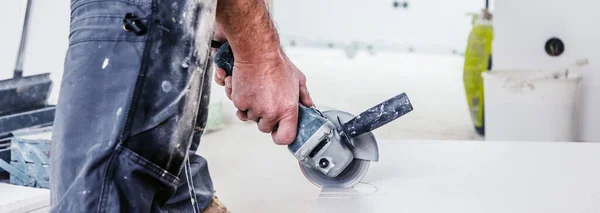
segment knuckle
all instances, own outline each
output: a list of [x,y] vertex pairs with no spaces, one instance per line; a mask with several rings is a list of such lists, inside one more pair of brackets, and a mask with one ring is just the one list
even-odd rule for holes
[[236,105],[240,105],[242,101],[240,97],[239,96],[232,93],[231,94],[233,103]]
[[301,82],[305,82],[307,80],[305,75],[301,72],[298,72],[298,78]]
[[246,105],[243,100],[240,100],[240,98],[236,96],[232,95],[231,94],[231,99],[233,103],[234,106],[238,109],[242,110],[246,110]]

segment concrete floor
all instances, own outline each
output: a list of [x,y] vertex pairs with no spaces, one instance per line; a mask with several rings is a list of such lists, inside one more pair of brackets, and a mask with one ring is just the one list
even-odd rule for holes
[[[415,111],[373,132],[378,139],[403,140],[482,140],[474,132],[468,112],[462,82],[463,57],[393,53],[378,53],[371,55],[360,52],[354,60],[348,60],[342,51],[336,51],[308,49],[290,49],[286,52],[294,62],[307,76],[309,89],[318,108],[325,109],[336,109],[357,113],[402,92],[406,92],[414,105]],[[238,122],[235,117],[233,107],[225,97],[223,90],[215,84],[213,88],[212,103],[222,102],[226,105],[225,115],[227,127],[208,133],[203,137],[199,153],[207,158],[218,197],[234,212],[287,212],[291,213],[310,212],[318,195],[319,189],[310,184],[302,175],[295,160],[285,147],[273,145],[270,135],[258,132],[255,124]],[[5,184],[0,184],[0,195],[10,196],[17,189],[4,190],[10,188]],[[0,209],[6,203],[0,200]],[[58,94],[52,93],[53,101]]]

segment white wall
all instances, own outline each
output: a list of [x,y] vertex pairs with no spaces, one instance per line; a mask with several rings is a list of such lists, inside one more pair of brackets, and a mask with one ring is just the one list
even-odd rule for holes
[[405,1],[409,3],[408,9],[396,9],[392,7],[394,0],[275,0],[273,8],[274,16],[283,39],[294,37],[342,42],[360,41],[367,43],[391,43],[415,45],[418,51],[419,46],[454,49],[462,53],[466,47],[467,36],[471,29],[471,18],[465,14],[481,11],[485,4],[485,0],[397,0],[401,2]]
[[[55,104],[58,96],[58,88],[62,74],[65,54],[68,46],[69,16],[70,10],[69,5],[69,1],[65,0],[57,1],[37,0],[33,0],[30,17],[30,21],[26,52],[24,64],[24,75],[31,75],[50,72],[53,80],[55,84],[49,100],[50,104]],[[25,0],[4,0],[0,2],[0,29],[1,34],[0,45],[0,79],[6,79],[12,77],[17,52],[20,40],[22,24],[22,20],[24,13]]]
[[[598,38],[600,38],[600,30],[597,26],[600,21],[600,17],[594,15],[600,6],[600,1],[584,0],[561,1],[555,0],[503,0],[496,3],[494,26],[495,30],[495,37],[493,51],[494,69],[519,69],[558,68],[568,65],[581,58],[589,58],[591,64],[582,70],[584,74],[581,114],[580,139],[584,141],[600,141],[600,132],[598,128],[600,124],[600,96],[598,92],[600,88],[600,56]],[[555,36],[561,38],[565,44],[565,53],[558,57],[551,57],[546,54],[544,48],[545,43],[549,38]]]
[[[442,0],[409,0],[409,10],[392,9],[392,0],[360,2],[356,0],[327,0],[323,1],[309,0],[302,1],[282,0],[273,0],[273,12],[283,35],[291,34],[308,38],[329,39],[336,41],[346,41],[361,40],[366,42],[379,41],[406,43],[410,42],[426,44],[440,44],[453,47],[460,51],[464,50],[468,33],[470,29],[470,19],[466,13],[479,11],[484,4],[484,0],[458,0],[453,2]],[[33,0],[31,19],[25,64],[25,75],[49,72],[55,84],[51,94],[50,103],[55,105],[58,95],[58,90],[62,76],[64,59],[68,44],[70,1],[57,1]],[[0,0],[0,30],[2,37],[0,41],[0,79],[11,78],[19,41],[24,0]],[[214,84],[211,102],[226,100],[222,87]],[[446,74],[460,71],[460,63],[441,69]],[[414,68],[397,68],[403,72],[421,72]],[[401,60],[392,62],[393,66],[400,66],[410,64]],[[430,74],[429,78],[443,78],[444,75]],[[445,79],[460,85],[460,78],[451,80]],[[226,111],[233,111],[231,104],[226,104]],[[436,91],[447,89],[440,86],[432,89]],[[463,96],[457,95],[455,100],[463,100]],[[466,113],[458,123],[469,117]],[[402,87],[406,89],[417,89],[417,87]],[[421,98],[431,97],[422,94]],[[456,119],[448,122],[457,123]],[[381,62],[390,63],[387,59]],[[307,75],[311,75],[307,69]]]

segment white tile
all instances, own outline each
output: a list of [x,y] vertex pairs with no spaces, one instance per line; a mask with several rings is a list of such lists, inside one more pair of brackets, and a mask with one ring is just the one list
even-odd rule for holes
[[596,143],[521,142],[422,141],[381,141],[380,146],[380,162],[372,163],[367,174],[363,180],[365,184],[357,189],[323,189],[313,212],[318,213],[341,212],[353,213],[372,212],[382,213],[408,212],[497,213],[511,212],[518,213],[543,212],[550,213],[577,212],[600,212],[600,172],[597,168],[600,163],[600,144]]
[[48,189],[41,189],[29,187],[20,186],[4,183],[0,183],[0,213],[9,212],[26,212],[31,210],[35,210],[44,207],[49,206],[49,198],[50,194]]

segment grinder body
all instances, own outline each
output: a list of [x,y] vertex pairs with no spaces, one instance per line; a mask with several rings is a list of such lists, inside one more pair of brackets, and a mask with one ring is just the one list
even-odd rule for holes
[[335,177],[339,175],[353,160],[353,154],[349,147],[344,146],[341,142],[342,139],[338,132],[334,123],[326,118],[321,112],[314,108],[309,108],[299,105],[299,115],[297,136],[292,144],[288,145],[288,149],[301,164],[307,167],[315,169],[328,176]]

